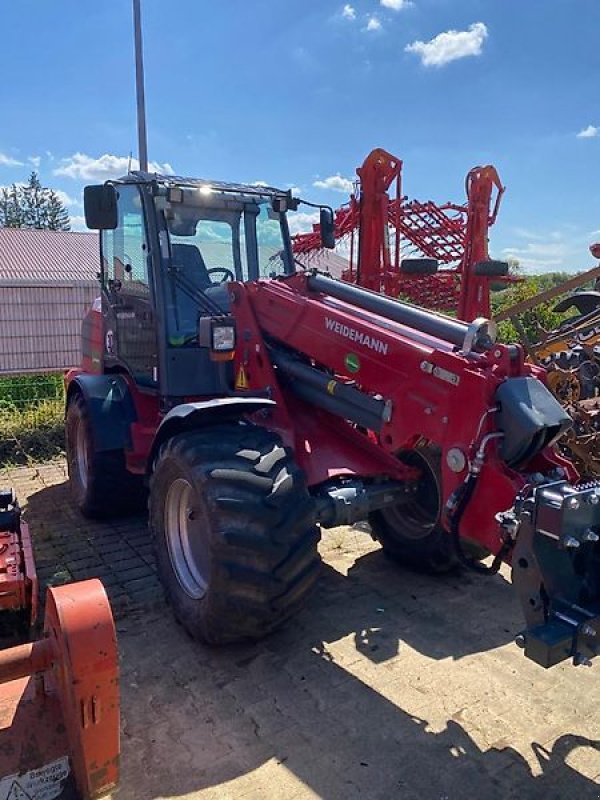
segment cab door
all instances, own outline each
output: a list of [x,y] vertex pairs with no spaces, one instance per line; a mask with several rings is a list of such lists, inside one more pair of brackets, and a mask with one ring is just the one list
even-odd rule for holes
[[158,374],[157,336],[152,289],[148,267],[148,245],[140,192],[137,185],[122,184],[117,186],[118,204],[118,226],[113,230],[103,230],[102,235],[103,284],[103,312],[105,319],[105,363],[109,366],[114,363],[123,366],[140,386],[157,387]]

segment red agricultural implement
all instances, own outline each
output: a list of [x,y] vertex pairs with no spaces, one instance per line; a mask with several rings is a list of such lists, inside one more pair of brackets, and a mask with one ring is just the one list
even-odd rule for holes
[[[12,800],[49,800],[60,797],[97,798],[116,785],[118,778],[119,739],[119,707],[118,662],[114,624],[108,600],[99,580],[90,580],[49,589],[46,596],[44,629],[40,640],[0,650],[0,797]],[[28,527],[21,519],[20,509],[12,491],[0,491],[0,610],[5,630],[22,635],[25,630],[31,630],[37,616],[38,588]]]
[[10,617],[7,627],[23,632],[31,628],[36,623],[38,600],[38,585],[30,533],[27,525],[22,521],[20,509],[12,490],[0,490],[0,616]]
[[[489,230],[496,220],[504,188],[494,166],[475,167],[468,174],[466,180],[466,204],[422,202],[402,196],[402,161],[382,149],[374,149],[357,170],[357,191],[349,198],[349,203],[335,212],[335,237],[348,253],[348,266],[341,274],[342,279],[395,298],[403,296],[424,307],[445,311],[456,311],[460,319],[470,320],[490,316],[489,293],[490,281],[511,281],[507,263],[490,259],[488,251]],[[319,225],[315,224],[312,232],[293,236],[293,251],[303,264],[318,263],[321,246]]]
[[47,594],[43,637],[36,641],[0,651],[0,797],[43,800],[60,797],[96,798],[115,787],[118,777],[119,733],[119,706],[118,663],[115,633],[109,602],[99,580],[90,580],[49,589]]
[[[540,368],[526,363],[522,346],[496,344],[493,324],[483,318],[469,323],[394,300],[372,291],[313,272],[297,273],[286,213],[302,202],[278,189],[135,172],[119,180],[84,190],[87,226],[102,230],[100,256],[101,300],[83,322],[83,367],[67,374],[67,455],[73,499],[85,515],[121,514],[139,498],[142,483],[149,489],[149,522],[161,578],[175,614],[191,634],[214,644],[264,636],[303,605],[319,574],[318,529],[366,520],[387,555],[408,566],[437,573],[461,567],[492,576],[508,562],[527,623],[519,639],[528,657],[547,667],[568,658],[584,664],[600,651],[600,484],[578,486],[576,470],[554,448],[571,421],[542,382]],[[321,209],[320,233],[323,243],[332,245],[333,212]]]

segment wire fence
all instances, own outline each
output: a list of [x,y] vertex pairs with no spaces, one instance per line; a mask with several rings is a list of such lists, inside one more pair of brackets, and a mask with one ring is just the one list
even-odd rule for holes
[[7,462],[18,463],[55,456],[64,450],[64,371],[79,364],[81,360],[81,321],[98,293],[98,285],[93,281],[79,281],[70,283],[10,281],[0,281],[0,465]]

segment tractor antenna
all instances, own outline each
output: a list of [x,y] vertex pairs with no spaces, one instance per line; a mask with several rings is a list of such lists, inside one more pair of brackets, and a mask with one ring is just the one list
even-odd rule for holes
[[127,174],[130,174],[132,171],[131,166],[132,168],[132,151],[130,150],[128,161]]
[[147,140],[145,106],[143,59],[140,0],[133,0],[133,10],[135,53],[137,114],[139,169],[144,172],[148,172]]

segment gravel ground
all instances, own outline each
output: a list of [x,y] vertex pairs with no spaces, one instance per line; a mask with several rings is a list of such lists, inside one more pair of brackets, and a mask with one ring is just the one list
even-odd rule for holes
[[121,660],[122,716],[122,777],[114,799],[183,798],[369,798],[418,800],[460,800],[470,798],[600,799],[600,717],[595,706],[598,663],[591,670],[564,665],[545,671],[525,659],[512,642],[522,620],[506,571],[492,579],[469,574],[433,578],[404,571],[388,561],[368,535],[352,527],[325,532],[321,546],[324,564],[320,586],[305,609],[283,629],[263,642],[214,650],[188,639],[164,605],[143,517],[102,524],[86,522],[69,504],[63,461],[46,464],[0,470],[0,483],[15,485],[32,530],[41,580],[46,583],[100,576],[106,584],[116,616]]

